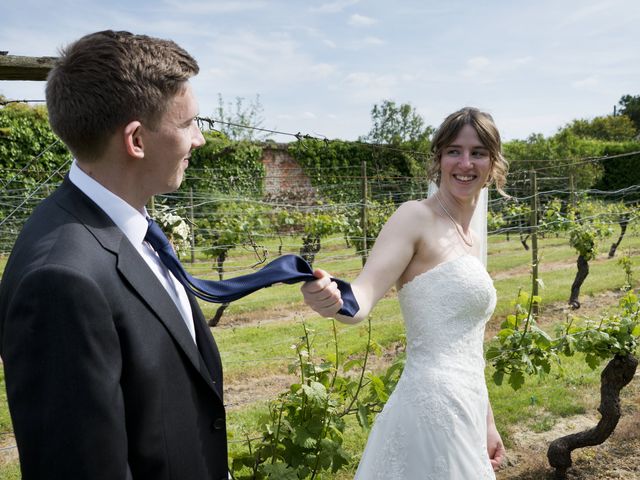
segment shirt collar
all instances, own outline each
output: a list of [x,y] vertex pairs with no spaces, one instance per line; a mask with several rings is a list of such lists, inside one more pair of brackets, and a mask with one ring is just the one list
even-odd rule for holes
[[69,180],[99,206],[124,234],[135,247],[142,245],[148,228],[147,211],[143,206],[143,213],[137,210],[121,198],[110,191],[83,171],[74,160],[69,171]]

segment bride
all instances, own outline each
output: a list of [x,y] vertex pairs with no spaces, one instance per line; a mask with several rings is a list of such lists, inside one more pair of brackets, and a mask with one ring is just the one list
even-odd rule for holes
[[490,317],[496,304],[496,293],[485,267],[483,247],[486,243],[486,203],[477,209],[485,215],[484,232],[480,235],[472,230],[470,225],[484,187],[493,183],[501,194],[506,179],[507,163],[502,155],[500,136],[491,116],[474,108],[466,107],[448,116],[434,135],[432,146],[433,161],[428,176],[439,186],[436,193],[421,201],[409,201],[401,205],[382,229],[363,270],[351,285],[360,309],[353,318],[336,314],[343,304],[340,293],[328,272],[315,270],[316,280],[307,283],[301,288],[306,303],[318,313],[345,323],[355,323],[365,319],[380,298],[395,284],[406,327],[407,353],[405,368],[395,390],[376,419],[356,474],[357,480],[394,479],[473,480],[495,478],[494,472],[501,464],[505,451],[494,421],[484,378],[483,340],[485,323]]

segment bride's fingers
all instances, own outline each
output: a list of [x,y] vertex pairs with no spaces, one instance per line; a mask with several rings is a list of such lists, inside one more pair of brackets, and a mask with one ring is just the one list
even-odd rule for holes
[[342,307],[343,303],[340,292],[336,283],[327,276],[314,281],[307,282],[301,289],[305,303],[319,314],[325,316],[332,316]]
[[490,456],[490,461],[492,466],[494,470],[498,470],[504,460],[505,450],[504,446],[500,442],[495,448],[495,449]]
[[332,282],[329,274],[322,270],[318,269],[314,271],[314,276],[318,279],[314,280],[307,281],[301,286],[301,290],[306,299],[307,294],[311,296],[320,293],[328,287],[329,287]]

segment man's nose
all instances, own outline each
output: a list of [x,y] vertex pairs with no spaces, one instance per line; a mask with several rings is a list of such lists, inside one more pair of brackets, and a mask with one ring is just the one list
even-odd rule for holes
[[195,128],[195,134],[192,140],[193,148],[198,148],[202,146],[206,143],[206,141],[200,129],[199,128]]

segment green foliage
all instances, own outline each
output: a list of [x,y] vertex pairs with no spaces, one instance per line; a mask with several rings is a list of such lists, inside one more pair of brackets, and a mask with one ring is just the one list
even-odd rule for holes
[[[509,231],[517,231],[522,239],[530,230],[531,209],[530,205],[518,201],[512,198],[503,203],[501,212],[502,224]],[[492,215],[496,215],[495,211]],[[490,231],[488,225],[488,231]]]
[[570,245],[575,248],[579,255],[588,262],[597,256],[597,239],[610,236],[613,232],[610,220],[606,206],[601,202],[581,199],[577,204],[575,211],[569,211],[567,217],[569,224]]
[[313,264],[315,256],[321,249],[321,239],[341,232],[345,227],[345,218],[335,205],[329,204],[320,209],[318,205],[313,207],[313,210],[303,210],[297,213],[298,222],[302,225],[302,240],[303,244],[300,250],[300,254],[308,263]]
[[[291,479],[313,479],[321,472],[335,473],[347,465],[351,459],[343,447],[346,415],[355,415],[363,428],[368,428],[374,413],[380,411],[398,380],[404,364],[401,359],[395,363],[381,376],[366,374],[368,354],[377,347],[371,342],[371,323],[367,327],[368,341],[363,359],[351,357],[342,363],[338,348],[335,321],[333,327],[335,354],[331,359],[315,358],[312,340],[314,332],[303,325],[304,334],[292,348],[296,351],[297,361],[289,370],[299,372],[300,381],[291,385],[289,389],[272,402],[259,439],[247,438],[247,450],[233,455],[232,462],[232,475],[234,480]],[[354,376],[346,373],[360,367],[360,373]],[[338,375],[341,369],[344,375]]]
[[[593,186],[602,176],[602,166],[596,162],[581,162],[576,169],[576,163],[586,158],[594,158],[602,156],[606,148],[611,142],[589,138],[581,138],[574,133],[566,129],[560,131],[554,136],[547,138],[539,134],[532,135],[526,140],[516,140],[505,143],[503,149],[506,157],[510,162],[510,171],[514,173],[527,171],[533,169],[543,170],[546,177],[567,177],[573,174],[575,181],[575,189],[587,189]],[[539,182],[539,189],[544,190],[548,189],[543,180]]]
[[48,177],[52,173],[68,163],[71,157],[66,148],[49,127],[46,108],[42,106],[31,106],[21,103],[13,103],[0,108],[0,128],[3,132],[0,142],[0,168],[4,173],[5,179],[12,179],[12,188],[19,186],[32,186]]
[[563,202],[557,198],[553,198],[544,205],[541,216],[538,223],[540,233],[558,233],[566,231],[571,227],[573,217],[570,212],[567,217],[563,211]]
[[362,213],[361,208],[352,208],[347,211],[343,230],[345,239],[348,245],[354,247],[356,251],[364,258],[368,255],[366,250],[371,249],[381,229],[396,209],[396,206],[391,200],[381,202],[371,201],[366,202],[367,213],[366,217],[367,225],[367,249],[365,247],[365,241],[362,220]]
[[[301,166],[306,174],[310,179],[313,186],[317,188],[321,196],[337,202],[357,199],[361,196],[359,183],[357,179],[361,176],[361,165],[363,161],[371,162],[373,150],[366,145],[352,142],[336,141],[327,142],[311,139],[303,139],[297,142],[289,144],[288,152]],[[345,179],[354,179],[345,185]]]
[[497,385],[501,385],[505,376],[508,376],[508,383],[517,391],[524,383],[525,375],[550,373],[552,361],[557,361],[557,354],[552,348],[552,340],[546,333],[537,326],[533,312],[533,306],[538,307],[541,302],[540,296],[530,296],[526,292],[520,291],[514,303],[515,312],[506,317],[497,336],[499,345],[490,346],[485,356],[495,367],[493,379]]
[[622,288],[623,291],[627,291],[631,290],[633,283],[633,268],[632,270],[633,262],[629,256],[625,255],[618,259],[618,263],[622,268],[625,274],[625,283]]
[[636,294],[632,291],[628,291],[626,295],[620,301],[618,311],[603,318],[598,321],[588,320],[578,322],[572,319],[563,326],[559,327],[558,332],[557,348],[565,355],[569,356],[576,352],[584,353],[586,362],[593,370],[603,361],[616,356],[633,355],[637,351],[640,339],[640,303]]
[[336,369],[332,363],[325,361],[314,362],[310,336],[313,332],[305,328],[305,334],[292,348],[296,350],[301,381],[290,386],[289,390],[281,395],[270,405],[269,416],[263,430],[261,438],[257,444],[248,439],[248,451],[234,457],[232,463],[233,479],[280,479],[287,478],[296,479],[313,478],[318,472],[328,470],[335,472],[348,463],[349,457],[342,447],[345,426],[338,400],[330,394],[336,375]]
[[260,206],[246,202],[234,201],[215,202],[215,212],[209,211],[208,215],[197,220],[198,232],[197,241],[206,255],[216,259],[216,268],[220,279],[224,278],[224,263],[230,250],[239,246],[243,246],[253,249],[261,260],[267,255],[263,247],[259,245],[258,238],[268,228],[266,224],[268,217]]
[[487,231],[490,233],[494,233],[506,226],[507,222],[503,216],[502,212],[498,211],[489,210],[487,213]]
[[[603,177],[593,186],[597,189],[609,191],[621,190],[630,187],[640,185],[640,169],[636,167],[640,161],[640,153],[633,155],[629,155],[634,152],[640,152],[640,140],[610,143],[605,146],[602,153],[603,155],[612,158],[604,158],[600,160],[603,170]],[[640,200],[640,193],[634,191],[624,194],[628,200],[636,201]]]
[[263,196],[265,169],[261,161],[262,155],[262,148],[256,144],[245,141],[233,141],[223,134],[213,131],[203,133],[207,143],[202,147],[193,151],[190,161],[190,166],[186,173],[186,177],[180,191],[188,191],[190,187],[197,192],[215,192],[230,195],[234,194],[254,198]]
[[31,198],[38,199],[47,194],[51,185],[55,185],[61,181],[71,160],[71,156],[64,145],[51,130],[48,123],[47,112],[44,106],[33,107],[23,103],[13,103],[0,108],[0,190],[4,193],[0,208],[0,217],[3,223],[0,232],[0,250],[9,251],[17,234],[33,206],[33,202],[25,203]]
[[590,120],[583,119],[575,120],[568,124],[564,129],[581,138],[589,138],[610,141],[623,141],[632,140],[637,134],[637,129],[630,117],[623,115],[610,115],[597,117]]
[[[322,197],[337,202],[362,201],[362,163],[367,162],[368,183],[371,197],[378,198],[386,196],[394,198],[400,195],[412,195],[413,191],[424,192],[424,173],[425,155],[419,151],[412,150],[410,146],[405,145],[401,148],[382,148],[359,142],[348,142],[336,140],[330,142],[312,139],[303,139],[289,145],[288,151],[300,165]],[[406,177],[406,181],[398,182],[396,177]]]
[[560,364],[561,355],[571,356],[578,352],[583,353],[585,361],[593,370],[604,360],[617,356],[633,355],[637,352],[640,340],[640,303],[636,294],[630,290],[620,302],[618,311],[602,318],[598,321],[586,320],[580,322],[572,317],[556,329],[556,336],[553,338],[536,326],[535,317],[532,313],[532,307],[540,303],[540,298],[532,298],[520,292],[517,301],[515,314],[509,315],[503,324],[496,338],[497,342],[488,349],[486,357],[495,368],[493,379],[500,386],[505,376],[509,377],[508,383],[517,391],[524,383],[525,375],[541,375],[550,373],[552,363]]
[[640,95],[623,95],[620,100],[619,103],[620,108],[619,112],[624,115],[630,118],[634,124],[639,134],[640,132]]

